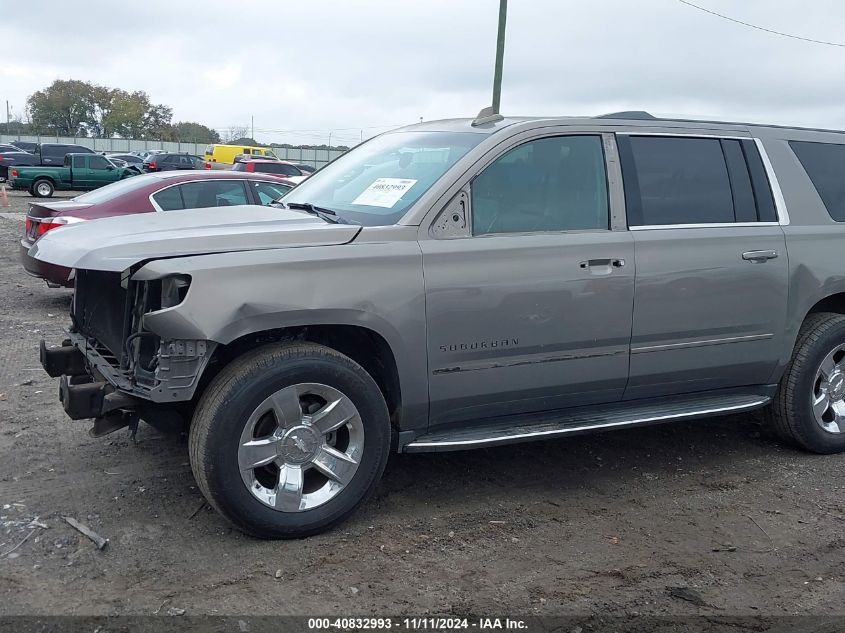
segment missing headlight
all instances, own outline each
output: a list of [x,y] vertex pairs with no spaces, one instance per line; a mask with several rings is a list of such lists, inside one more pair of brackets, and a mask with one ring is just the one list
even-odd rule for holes
[[190,275],[173,275],[168,277],[161,279],[161,309],[172,307],[180,304],[186,297],[191,281]]

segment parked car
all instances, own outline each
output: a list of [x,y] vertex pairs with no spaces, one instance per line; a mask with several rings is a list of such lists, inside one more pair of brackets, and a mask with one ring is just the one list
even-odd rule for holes
[[72,154],[65,155],[63,167],[29,166],[14,167],[9,170],[8,183],[12,189],[26,190],[36,197],[51,197],[56,190],[90,190],[138,174],[134,169],[117,167],[103,156],[95,153],[85,154]]
[[221,163],[234,164],[236,155],[245,155],[276,158],[271,148],[251,146],[220,144],[207,145],[203,158],[204,160],[213,163]]
[[252,173],[266,173],[284,176],[296,182],[300,182],[305,179],[308,175],[295,165],[286,161],[261,159],[252,159],[250,160],[240,160],[233,165],[232,170],[236,171]]
[[293,164],[303,172],[303,175],[308,175],[312,174],[317,171],[317,168],[311,165],[303,163],[291,163]]
[[137,423],[189,425],[192,472],[209,503],[246,533],[269,538],[299,537],[320,532],[349,516],[375,488],[391,452],[448,451],[763,409],[776,432],[794,445],[820,454],[845,451],[845,184],[845,132],[659,119],[643,114],[593,118],[509,119],[485,111],[475,120],[434,121],[385,133],[350,150],[289,192],[281,209],[200,210],[81,223],[44,236],[31,251],[37,260],[77,270],[70,334],[59,348],[41,347],[42,364],[51,376],[59,376],[62,406],[72,419],[94,418],[94,435]]
[[149,172],[153,172],[177,170],[187,170],[206,169],[206,163],[200,157],[184,153],[163,153],[150,154],[144,159],[143,166],[144,171]]
[[117,167],[127,169],[134,172],[137,175],[145,172],[140,167],[135,164],[132,164],[120,158],[114,156],[108,155],[110,156],[105,156],[107,160]]
[[124,161],[130,165],[137,167],[139,171],[143,171],[144,158],[134,153],[110,153],[105,156],[110,159],[118,159]]
[[151,212],[250,204],[270,205],[286,194],[296,184],[282,178],[257,174],[235,174],[231,172],[171,172],[147,174],[120,181],[68,200],[32,203],[27,214],[25,228],[20,244],[20,258],[25,271],[34,276],[42,278],[51,286],[73,286],[69,268],[43,263],[27,253],[41,236],[58,227],[102,218]]
[[38,158],[32,154],[22,151],[7,151],[0,154],[0,179],[4,180],[8,179],[8,171],[10,167],[17,166],[30,166],[38,164]]
[[97,154],[93,149],[81,145],[54,143],[39,143],[31,152],[38,157],[40,162],[35,164],[45,166],[62,166],[66,155],[70,153],[75,153],[79,154],[84,153]]

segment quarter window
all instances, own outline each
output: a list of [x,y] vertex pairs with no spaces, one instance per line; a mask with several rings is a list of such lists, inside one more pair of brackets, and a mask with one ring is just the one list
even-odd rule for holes
[[845,145],[839,144],[798,141],[790,141],[789,145],[798,158],[813,184],[832,219],[838,222],[845,222]]
[[158,206],[164,211],[179,210],[185,208],[179,186],[173,186],[156,193],[152,197]]
[[471,184],[473,233],[477,235],[503,233],[608,229],[609,223],[607,183],[601,136],[596,135],[551,137],[528,142],[508,151],[487,167]]

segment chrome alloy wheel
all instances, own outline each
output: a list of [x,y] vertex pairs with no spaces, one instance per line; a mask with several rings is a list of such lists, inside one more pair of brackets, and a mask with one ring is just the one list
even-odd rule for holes
[[37,193],[42,197],[46,197],[50,195],[51,191],[51,186],[47,183],[42,181],[37,184],[36,189]]
[[814,384],[812,406],[816,422],[823,429],[828,432],[837,434],[845,432],[845,345],[840,345],[833,349],[824,359],[817,372]]
[[238,462],[242,480],[254,497],[267,506],[282,512],[299,512],[313,509],[329,501],[339,494],[352,479],[359,466],[364,444],[364,428],[359,412],[350,399],[335,388],[315,383],[303,383],[281,389],[266,399],[253,411],[242,433],[238,449]]

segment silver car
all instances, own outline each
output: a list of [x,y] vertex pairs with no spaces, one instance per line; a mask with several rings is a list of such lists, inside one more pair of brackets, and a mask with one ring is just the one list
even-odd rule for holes
[[467,449],[765,408],[770,423],[783,438],[811,452],[832,453],[845,449],[845,194],[845,132],[658,119],[643,112],[592,118],[489,118],[428,122],[380,135],[337,159],[289,192],[276,207],[232,207],[129,216],[73,225],[47,234],[29,252],[39,260],[75,269],[75,295],[67,338],[60,347],[41,346],[42,365],[60,380],[61,402],[72,419],[93,418],[97,436],[144,421],[161,429],[188,430],[193,473],[208,501],[245,532],[267,538],[300,537],[327,529],[350,515],[375,488],[390,453]]

